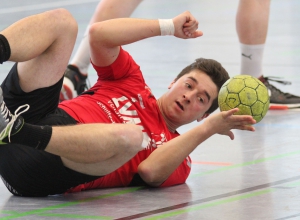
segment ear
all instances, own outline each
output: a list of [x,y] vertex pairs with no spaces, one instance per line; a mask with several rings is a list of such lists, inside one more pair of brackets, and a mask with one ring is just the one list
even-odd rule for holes
[[168,89],[172,89],[171,88],[175,82],[175,81],[174,79],[168,87]]
[[197,122],[203,121],[202,120],[210,115],[209,113],[205,113],[202,117],[198,118],[197,117]]

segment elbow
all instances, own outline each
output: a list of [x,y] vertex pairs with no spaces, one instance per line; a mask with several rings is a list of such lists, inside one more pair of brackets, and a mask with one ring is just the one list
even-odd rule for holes
[[155,169],[155,168],[148,166],[144,163],[141,163],[138,168],[138,172],[141,178],[149,185],[153,187],[159,187],[165,180],[165,178],[163,178],[160,171]]
[[100,43],[103,35],[102,32],[103,28],[101,24],[102,23],[95,23],[91,25],[89,29],[89,42],[91,46],[96,45]]

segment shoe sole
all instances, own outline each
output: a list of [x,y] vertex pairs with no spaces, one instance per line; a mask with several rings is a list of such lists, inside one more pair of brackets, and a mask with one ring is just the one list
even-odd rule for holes
[[60,102],[65,100],[69,100],[77,96],[77,92],[75,91],[74,86],[71,80],[66,77],[65,76],[62,88],[60,94]]
[[270,104],[269,109],[270,110],[281,110],[296,109],[300,109],[300,106],[299,105],[291,106],[276,104]]

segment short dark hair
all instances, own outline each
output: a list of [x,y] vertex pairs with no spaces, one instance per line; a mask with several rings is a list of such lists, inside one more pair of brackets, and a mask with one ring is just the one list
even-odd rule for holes
[[[207,74],[212,80],[216,85],[218,89],[218,93],[224,83],[230,78],[228,73],[223,67],[220,63],[212,59],[198,58],[191,64],[186,67],[179,73],[175,79],[176,82],[180,77],[181,77],[186,74],[190,73],[193,70],[199,70]],[[212,105],[208,110],[206,113],[211,113],[215,111],[219,106],[218,103],[218,98],[214,99]]]

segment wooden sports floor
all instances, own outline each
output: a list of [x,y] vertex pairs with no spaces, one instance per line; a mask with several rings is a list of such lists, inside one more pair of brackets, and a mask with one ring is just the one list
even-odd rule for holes
[[[0,219],[110,219],[127,220],[131,219],[226,220],[271,220],[300,219],[300,110],[270,110],[262,121],[256,125],[256,132],[235,131],[235,140],[231,141],[228,137],[216,135],[197,148],[191,155],[193,161],[191,174],[185,184],[163,189],[135,188],[119,188],[89,191],[75,194],[51,196],[44,198],[19,198],[11,195],[1,181],[0,186]],[[143,41],[126,47],[140,65],[146,80],[156,96],[160,96],[181,69],[198,57],[212,58],[220,61],[232,76],[239,74],[240,53],[237,35],[235,29],[235,17],[238,0],[221,1],[217,0],[144,0],[131,17],[156,18],[171,18],[186,10],[191,11],[200,22],[199,26],[205,35],[198,39],[184,41],[173,37],[159,37]],[[279,88],[285,91],[300,95],[300,0],[272,0],[271,6],[270,24],[264,58],[264,75],[281,77],[285,80],[292,81],[292,85],[286,86],[274,83]],[[88,22],[99,0],[56,0],[52,1],[40,0],[23,1],[19,0],[1,0],[0,15],[0,30],[22,17],[59,7],[63,7],[71,11],[79,24],[79,34],[76,49]],[[0,77],[2,81],[12,65],[10,62],[0,66]],[[90,67],[89,78],[92,85],[96,79],[96,72]],[[183,127],[179,130],[182,134],[197,123]]]

